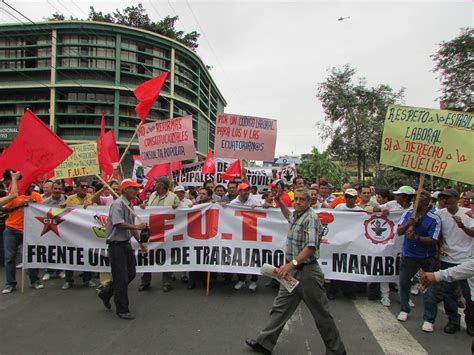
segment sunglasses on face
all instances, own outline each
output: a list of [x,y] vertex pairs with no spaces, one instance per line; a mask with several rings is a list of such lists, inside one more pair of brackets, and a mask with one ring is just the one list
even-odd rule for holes
[[80,185],[80,188],[87,188],[90,186],[86,185]]

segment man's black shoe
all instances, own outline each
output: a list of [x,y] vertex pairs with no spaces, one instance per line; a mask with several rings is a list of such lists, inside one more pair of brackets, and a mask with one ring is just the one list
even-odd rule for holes
[[453,334],[460,330],[460,325],[452,324],[454,323],[449,322],[444,328],[444,332],[449,334]]
[[117,313],[118,317],[125,320],[134,320],[135,318],[133,314],[129,312],[125,313]]
[[468,335],[473,336],[474,336],[474,325],[468,324],[467,323],[466,331]]
[[106,292],[101,292],[97,294],[99,295],[98,296],[102,301],[104,305],[107,309],[111,309],[111,305],[110,300],[111,297],[106,296],[105,293]]
[[141,284],[138,289],[139,292],[142,292],[150,289],[151,288],[150,284]]
[[170,292],[172,290],[172,286],[170,285],[163,285],[162,290],[163,288],[163,292]]
[[195,282],[193,281],[188,281],[187,288],[188,289],[190,290],[195,288],[196,286]]
[[265,348],[255,340],[253,339],[246,339],[245,343],[255,352],[261,353],[264,354],[271,354],[271,351]]

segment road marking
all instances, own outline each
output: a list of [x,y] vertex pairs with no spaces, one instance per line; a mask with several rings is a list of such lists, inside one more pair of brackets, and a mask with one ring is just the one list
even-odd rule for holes
[[[280,338],[284,341],[288,338],[293,338],[290,336],[294,329],[295,323],[299,323],[302,327],[304,327],[304,323],[302,314],[301,305],[299,305],[295,312],[293,314],[287,322],[284,327],[281,334]],[[307,338],[305,338],[306,352],[307,355],[312,355],[310,348],[309,342]]]
[[366,300],[355,300],[354,304],[357,311],[365,322],[385,354],[391,354],[389,355],[399,354],[424,355],[428,353],[421,345],[403,326],[386,307]]

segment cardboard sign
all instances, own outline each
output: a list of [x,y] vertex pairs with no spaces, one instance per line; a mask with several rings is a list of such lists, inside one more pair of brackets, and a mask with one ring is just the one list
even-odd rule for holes
[[380,162],[387,165],[457,181],[474,184],[474,114],[470,113],[412,107],[389,105],[385,119]]
[[100,174],[98,158],[97,145],[95,141],[90,143],[80,144],[69,146],[75,152],[55,169],[55,179],[63,179],[70,178]]
[[277,121],[270,119],[236,115],[230,114],[218,114],[216,122],[215,139],[215,146],[214,153],[216,157],[221,158],[241,159],[256,160],[261,161],[274,159],[277,133]]
[[194,159],[196,155],[196,150],[194,144],[192,121],[192,115],[153,122],[142,125],[138,132],[140,155],[143,166],[150,167],[156,164],[168,163],[183,160]]

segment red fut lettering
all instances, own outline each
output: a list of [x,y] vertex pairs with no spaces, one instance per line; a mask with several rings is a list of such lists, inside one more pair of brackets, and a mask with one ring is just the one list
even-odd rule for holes
[[205,231],[206,232],[202,233],[202,211],[194,211],[189,213],[187,217],[187,232],[190,237],[194,239],[203,240],[211,239],[216,236],[218,231],[219,217],[219,210],[215,209],[210,209],[205,212]]
[[174,224],[168,224],[164,223],[168,220],[172,220],[176,218],[175,214],[151,214],[149,218],[150,222],[150,242],[164,242],[165,231],[170,230],[174,228]]
[[234,216],[243,217],[242,226],[242,240],[247,241],[257,241],[257,218],[266,218],[266,212],[248,211],[236,211]]

